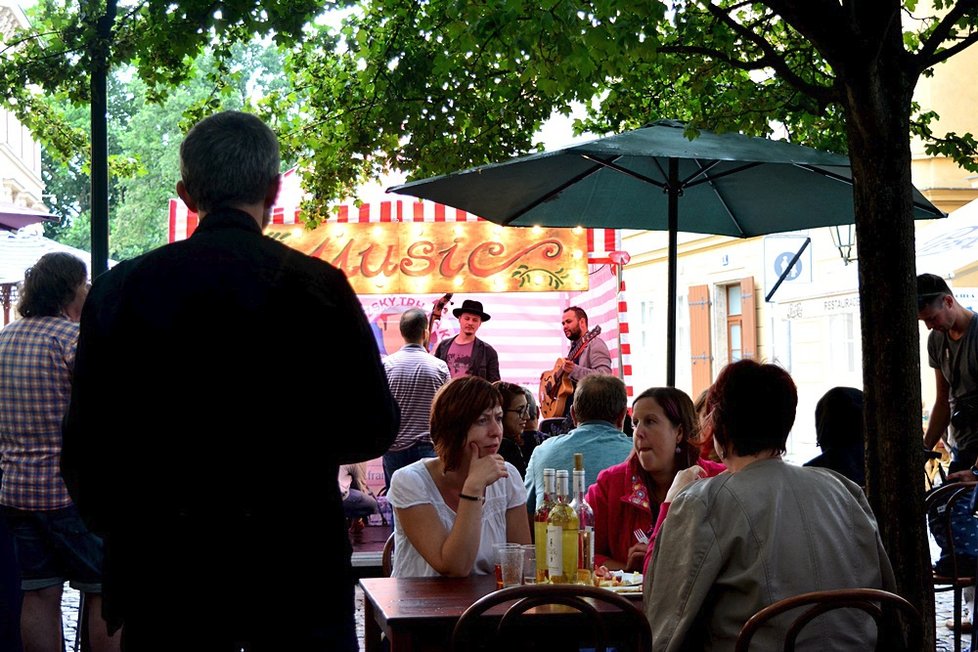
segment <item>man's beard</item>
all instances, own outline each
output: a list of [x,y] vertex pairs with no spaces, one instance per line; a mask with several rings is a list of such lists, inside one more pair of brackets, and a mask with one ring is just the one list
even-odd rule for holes
[[572,331],[567,334],[568,340],[573,342],[581,338],[581,330],[577,329],[576,331]]

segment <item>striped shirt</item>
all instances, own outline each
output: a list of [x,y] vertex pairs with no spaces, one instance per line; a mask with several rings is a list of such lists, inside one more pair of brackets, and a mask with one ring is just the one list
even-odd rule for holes
[[64,508],[72,504],[60,472],[60,457],[62,445],[62,420],[67,410],[70,394],[72,373],[80,325],[61,317],[29,317],[14,322],[0,330],[0,465],[3,471],[0,504],[27,511],[45,511]]
[[449,381],[449,371],[445,362],[426,352],[424,348],[417,344],[407,344],[395,353],[388,356],[384,361],[384,366],[391,392],[398,404],[401,412],[400,429],[389,451],[398,451],[403,450],[419,442],[429,441],[430,419],[431,404],[439,388]]

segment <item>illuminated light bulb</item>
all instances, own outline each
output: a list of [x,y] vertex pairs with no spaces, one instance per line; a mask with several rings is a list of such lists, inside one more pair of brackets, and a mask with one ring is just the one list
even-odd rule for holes
[[376,238],[380,238],[383,234],[383,229],[382,227],[378,225],[379,226],[374,226],[372,230],[372,235]]
[[533,283],[536,285],[542,285],[544,281],[543,275],[534,275],[533,278]]
[[464,231],[464,229],[461,225],[457,224],[453,227],[453,231],[454,235],[459,236],[463,235]]
[[572,257],[576,260],[578,260],[582,258],[584,254],[583,253],[580,249],[575,249],[572,253]]
[[494,289],[499,290],[503,290],[504,288],[504,283],[502,279],[496,276],[493,280],[493,285]]
[[579,226],[575,227],[574,226],[573,232],[575,235],[579,235],[584,232],[584,231],[583,227]]
[[302,236],[303,230],[301,227],[298,227],[291,229],[290,232],[291,237],[298,238]]
[[334,234],[336,238],[341,238],[345,237],[346,233],[346,231],[344,227],[338,226],[334,229]]
[[542,227],[538,225],[534,225],[531,230],[533,235],[535,236],[539,236],[543,231]]
[[456,287],[461,287],[463,284],[463,278],[459,276],[456,276],[453,281],[453,285]]

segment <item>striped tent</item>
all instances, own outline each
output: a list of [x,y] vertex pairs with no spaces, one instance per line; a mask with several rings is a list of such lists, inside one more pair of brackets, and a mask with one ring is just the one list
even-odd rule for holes
[[[560,325],[563,309],[574,304],[587,311],[590,327],[601,325],[601,337],[611,352],[613,369],[625,382],[632,396],[630,353],[628,338],[627,306],[610,253],[620,248],[620,234],[616,229],[587,229],[589,290],[581,292],[541,292],[457,293],[432,331],[433,342],[458,333],[458,321],[450,312],[466,298],[481,301],[492,319],[481,326],[478,336],[498,350],[502,379],[526,386],[536,393],[541,373],[553,368],[557,358],[567,352],[568,344]],[[351,223],[447,222],[478,222],[481,218],[437,203],[393,196],[394,199],[353,206],[340,205],[331,221]],[[364,310],[374,329],[382,355],[392,352],[401,345],[397,324],[400,313],[411,307],[420,307],[428,313],[441,294],[372,294],[359,296]],[[283,189],[271,215],[273,224],[299,223],[298,178],[291,170],[283,175]],[[198,220],[179,199],[170,199],[169,240],[173,242],[188,237],[197,226]]]

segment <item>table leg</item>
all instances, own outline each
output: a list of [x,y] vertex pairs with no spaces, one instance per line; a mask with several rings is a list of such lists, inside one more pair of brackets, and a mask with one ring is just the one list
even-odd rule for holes
[[364,640],[365,652],[381,652],[382,648],[381,643],[381,629],[375,617],[374,608],[370,600],[364,599]]

